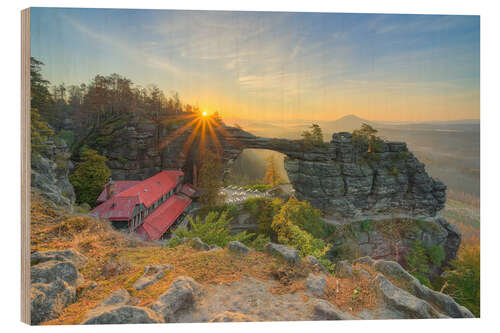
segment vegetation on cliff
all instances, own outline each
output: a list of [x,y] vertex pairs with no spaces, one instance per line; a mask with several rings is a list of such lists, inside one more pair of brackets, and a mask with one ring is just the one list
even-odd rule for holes
[[77,196],[76,200],[77,204],[86,203],[91,206],[95,206],[97,198],[102,191],[105,185],[111,177],[111,172],[106,163],[107,159],[103,156],[99,155],[97,151],[90,149],[85,149],[82,154],[82,161],[78,163],[74,172],[68,177],[75,190]]

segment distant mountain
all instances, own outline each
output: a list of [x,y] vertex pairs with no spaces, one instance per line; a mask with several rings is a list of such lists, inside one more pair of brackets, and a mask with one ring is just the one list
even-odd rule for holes
[[351,132],[356,129],[359,129],[363,123],[376,127],[380,125],[379,123],[367,120],[351,114],[340,118],[334,121],[320,122],[320,124],[326,131],[331,132],[339,132],[344,131]]

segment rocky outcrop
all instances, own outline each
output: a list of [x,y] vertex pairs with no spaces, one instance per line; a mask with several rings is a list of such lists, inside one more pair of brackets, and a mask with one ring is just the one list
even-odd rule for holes
[[[461,235],[459,231],[442,217],[411,219],[396,219],[366,220],[355,222],[345,225],[345,232],[339,232],[328,252],[329,259],[334,262],[345,259],[352,259],[364,256],[369,256],[375,259],[393,260],[404,263],[404,259],[417,241],[425,248],[435,247],[444,249],[445,259],[436,265],[432,264],[431,268],[433,275],[439,275],[442,267],[448,265],[451,260],[455,259],[460,245]],[[342,225],[337,227],[338,231],[342,229]]]
[[71,209],[75,200],[75,193],[73,187],[68,178],[70,172],[73,167],[73,163],[69,159],[69,149],[63,139],[58,140],[46,142],[40,153],[32,154],[31,161],[31,187],[41,193],[41,195],[58,205]]
[[237,156],[243,148],[257,148],[275,150],[286,155],[285,168],[298,197],[309,201],[313,206],[340,217],[350,217],[391,212],[403,212],[418,215],[433,216],[444,207],[446,186],[441,182],[430,177],[425,171],[425,167],[407,148],[406,144],[401,142],[382,142],[373,152],[368,152],[366,147],[355,145],[349,133],[335,133],[330,142],[321,146],[309,146],[298,140],[274,139],[256,137],[239,129],[225,127],[225,142],[230,154]]
[[[418,161],[403,142],[383,142],[370,153],[367,147],[355,144],[349,133],[335,133],[331,141],[320,146],[305,145],[303,141],[282,139],[257,137],[239,128],[222,124],[213,128],[213,133],[204,143],[214,151],[219,151],[227,168],[246,148],[275,150],[286,155],[285,168],[298,197],[310,201],[313,206],[340,217],[347,218],[356,216],[392,212],[404,212],[419,215],[432,216],[444,206],[446,186],[426,173],[424,164]],[[185,171],[187,180],[192,180],[193,170],[199,159],[198,149],[190,149],[199,146],[201,131],[195,131],[195,123],[189,124],[189,120],[172,119],[159,125],[142,121],[131,122],[126,128],[126,140],[109,143],[101,152],[110,159],[108,163],[114,179],[144,179],[153,175],[163,169],[181,169]]]
[[38,252],[32,254],[31,259],[32,264],[31,271],[31,324],[35,325],[47,320],[58,317],[62,312],[64,308],[76,300],[76,288],[83,283],[83,278],[76,268],[86,265],[87,259],[72,249],[71,250],[58,251]]

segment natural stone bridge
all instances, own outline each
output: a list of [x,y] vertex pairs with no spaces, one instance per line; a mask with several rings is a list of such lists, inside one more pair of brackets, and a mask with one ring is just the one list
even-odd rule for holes
[[366,147],[357,147],[352,141],[351,134],[344,132],[334,134],[330,142],[320,146],[305,145],[302,140],[273,139],[257,137],[238,128],[226,127],[223,133],[225,159],[231,160],[237,157],[243,149],[251,148],[272,150],[285,154],[285,168],[298,197],[311,203],[315,207],[340,217],[351,217],[362,215],[401,213],[412,215],[434,216],[444,205],[446,198],[446,186],[441,182],[432,178],[426,173],[424,164],[418,161],[403,142],[383,142],[376,152],[368,152]]
[[[344,218],[367,215],[402,213],[409,215],[433,216],[444,207],[446,186],[441,182],[432,178],[426,173],[424,164],[418,161],[403,142],[384,142],[376,152],[367,152],[366,147],[359,147],[353,144],[350,133],[335,133],[331,141],[319,147],[304,144],[302,140],[293,140],[257,137],[239,128],[222,125],[215,130],[226,166],[239,156],[244,149],[267,149],[285,154],[285,168],[298,197],[310,201],[313,206],[333,215]],[[198,132],[189,150],[185,150],[185,143],[192,132],[191,128],[171,140],[174,129],[142,123],[129,128],[126,142],[119,142],[106,152],[114,179],[144,179],[163,169],[172,168],[182,168],[189,179],[193,173],[200,138]],[[205,140],[210,145],[214,145],[210,140]]]

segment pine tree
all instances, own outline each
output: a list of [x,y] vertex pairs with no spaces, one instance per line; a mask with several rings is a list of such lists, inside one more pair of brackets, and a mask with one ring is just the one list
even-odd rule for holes
[[204,204],[208,206],[215,206],[219,198],[219,193],[222,186],[222,173],[223,171],[222,164],[218,156],[208,151],[204,155],[201,161],[201,166],[198,173],[198,185],[202,192],[200,196],[200,201]]

